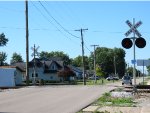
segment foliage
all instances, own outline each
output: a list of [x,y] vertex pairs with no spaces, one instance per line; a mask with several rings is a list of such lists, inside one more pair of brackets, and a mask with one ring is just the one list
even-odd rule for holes
[[15,53],[13,53],[11,61],[11,63],[22,62],[23,62],[22,56],[19,54],[18,55],[15,51]]
[[[133,67],[128,67],[127,72],[129,75],[133,77]],[[141,73],[142,72],[136,69],[135,72],[136,70],[136,76],[140,76],[138,75],[142,76]]]
[[[72,60],[72,65],[76,66],[77,67],[82,67],[82,56],[78,55],[80,56],[78,56]],[[84,56],[85,65],[85,69],[88,70],[90,68],[89,65],[89,58],[86,56]]]
[[72,77],[76,76],[74,72],[69,68],[65,68],[62,70],[58,71],[58,73],[57,73],[59,77],[61,77],[65,80],[66,80],[70,77]]
[[[116,66],[116,72],[121,78],[124,75],[125,71],[125,61],[124,56],[125,58],[125,52],[124,50],[120,48],[116,48],[112,49],[104,47],[100,47],[96,48],[96,64],[100,66],[105,75],[104,74],[105,79],[109,74],[114,73],[115,73],[114,64],[115,62]],[[92,59],[93,55],[94,54],[91,54],[89,59]],[[114,59],[115,56],[115,61]]]
[[0,36],[0,46],[6,46],[6,45],[8,41],[9,40],[5,37],[4,33],[1,33]]
[[101,67],[97,65],[96,68],[96,75],[99,76],[103,77],[104,75],[104,73]]
[[[0,66],[7,65],[9,65],[5,62],[7,58],[7,54],[4,52],[0,52]],[[6,46],[6,45],[8,41],[9,40],[5,37],[4,33],[1,33],[0,36],[0,46]]]
[[[147,70],[150,75],[150,66],[147,66]],[[150,61],[150,58],[149,59]]]
[[6,62],[7,56],[8,55],[4,52],[0,52],[0,66],[6,65],[5,60]]
[[103,105],[107,105],[107,103],[109,102],[108,106],[109,105],[116,106],[132,106],[134,103],[132,98],[125,98],[121,97],[119,98],[111,97],[111,93],[110,92],[108,93],[104,93],[102,97],[99,98],[96,102],[96,104]]
[[105,110],[106,111],[94,111],[94,113],[111,113],[109,112]]
[[42,51],[40,54],[40,58],[44,58],[48,59],[56,57],[54,58],[62,58],[60,59],[64,60],[65,64],[70,64],[71,62],[71,60],[68,55],[61,51],[57,51],[53,52],[55,51],[49,52]]

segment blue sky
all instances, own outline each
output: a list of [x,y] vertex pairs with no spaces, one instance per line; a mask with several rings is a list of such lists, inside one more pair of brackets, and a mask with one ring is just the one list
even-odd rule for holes
[[[41,4],[37,1],[32,1],[34,2],[29,1],[29,53],[30,60],[33,58],[31,57],[32,51],[30,48],[35,44],[36,46],[40,46],[39,51],[64,51],[64,53],[68,54],[71,58],[75,58],[76,56],[81,55],[81,40],[69,34],[70,33],[80,38],[80,32],[74,31],[75,30],[83,28],[88,28],[88,31],[84,31],[84,39],[86,47],[85,48],[85,55],[89,55],[93,49],[90,45],[96,44],[102,47],[114,48],[115,47],[122,48],[121,43],[122,39],[125,38],[125,32],[129,31],[129,26],[124,22],[127,20],[132,21],[134,17],[136,22],[141,21],[144,23],[138,28],[137,28],[144,38],[146,39],[147,43],[146,47],[142,49],[136,48],[136,59],[146,59],[150,58],[149,52],[150,46],[149,42],[150,38],[150,18],[149,14],[150,8],[150,1],[104,1],[59,1],[43,1],[41,2],[47,10],[49,14],[44,10]],[[16,52],[22,55],[24,60],[25,60],[25,25],[25,5],[24,1],[0,1],[0,33],[4,33],[9,40],[9,41],[6,47],[1,47],[0,51],[4,51],[8,54],[7,62],[9,63],[13,53]],[[125,49],[126,53],[126,57],[125,58],[127,62],[131,64],[131,60],[133,59],[133,48],[129,49]],[[129,37],[133,37],[132,33]],[[65,28],[68,32],[64,31]],[[60,25],[56,24],[59,23]]]

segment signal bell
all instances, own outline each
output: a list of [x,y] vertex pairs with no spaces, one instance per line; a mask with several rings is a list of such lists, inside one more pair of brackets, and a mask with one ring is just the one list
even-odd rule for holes
[[131,39],[129,38],[124,38],[122,41],[122,46],[127,49],[131,48],[133,44]]
[[146,42],[144,38],[140,37],[141,38],[137,38],[135,42],[135,45],[139,48],[144,48],[146,46]]

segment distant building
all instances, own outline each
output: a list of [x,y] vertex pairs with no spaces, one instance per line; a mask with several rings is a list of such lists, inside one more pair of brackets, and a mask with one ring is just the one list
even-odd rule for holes
[[83,72],[79,67],[77,67],[70,65],[69,67],[73,70],[76,75],[76,78],[79,79],[83,79],[83,74],[82,76]]

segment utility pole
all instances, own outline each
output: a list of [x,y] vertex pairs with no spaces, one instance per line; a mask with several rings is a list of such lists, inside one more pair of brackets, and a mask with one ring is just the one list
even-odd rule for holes
[[[132,37],[133,41],[133,53],[134,59],[133,57],[134,62],[133,75],[134,80],[134,84],[133,91],[137,92],[136,91],[136,67],[135,63],[136,59],[135,52],[135,43],[136,37],[135,36],[135,32],[133,32],[133,39]],[[133,17],[133,26],[135,26],[135,19]]]
[[78,30],[74,30],[76,31],[80,31],[81,33],[81,37],[82,51],[82,59],[83,73],[83,84],[86,85],[85,74],[85,67],[84,54],[84,44],[83,35],[83,31],[87,30],[89,29],[82,29],[82,28]]
[[26,7],[25,11],[26,23],[26,85],[29,85],[29,43],[28,39],[29,35],[28,28],[28,0],[25,0],[25,9]]
[[[114,73],[116,77],[116,56],[114,54]],[[114,78],[113,81],[114,83]],[[126,68],[125,69],[126,71]]]
[[95,81],[95,85],[96,83],[96,51],[95,50],[96,46],[100,46],[98,45],[90,45],[94,47],[94,71]]

